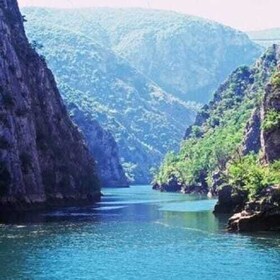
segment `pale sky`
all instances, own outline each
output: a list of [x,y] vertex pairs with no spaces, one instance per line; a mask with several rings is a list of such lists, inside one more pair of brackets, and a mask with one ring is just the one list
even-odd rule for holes
[[280,27],[280,0],[18,0],[20,6],[39,6],[64,8],[93,7],[138,7],[156,9],[174,10],[182,13],[204,17],[233,27],[242,30],[257,30],[276,27]]

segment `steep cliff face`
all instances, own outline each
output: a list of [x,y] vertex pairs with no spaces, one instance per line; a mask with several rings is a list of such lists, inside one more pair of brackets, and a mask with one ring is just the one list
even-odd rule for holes
[[101,185],[104,187],[128,187],[129,183],[119,159],[119,151],[118,146],[114,138],[110,132],[102,128],[97,121],[91,118],[90,115],[86,115],[83,111],[79,110],[77,106],[73,105],[67,107],[70,111],[74,121],[78,124],[84,135],[87,141],[88,146],[96,161],[96,165],[98,170],[98,174],[101,181]]
[[[262,116],[263,128],[261,132],[261,136],[262,148],[264,154],[264,158],[267,163],[272,163],[275,161],[280,159],[280,84],[271,84],[266,87],[266,91],[261,112]],[[279,79],[280,75],[275,79]]]
[[55,81],[51,72],[47,67],[43,59],[39,57],[29,43],[25,35],[22,19],[16,0],[1,0],[0,5],[0,201],[1,209],[7,207],[18,208],[26,206],[34,207],[38,204],[68,203],[88,201],[100,198],[100,190],[93,159],[90,155],[78,130],[71,121],[61,100]]

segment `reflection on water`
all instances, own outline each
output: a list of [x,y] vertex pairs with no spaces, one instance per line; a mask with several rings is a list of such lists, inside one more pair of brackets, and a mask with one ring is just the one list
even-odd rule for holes
[[280,279],[279,261],[280,257],[280,235],[276,234],[236,235],[225,233],[226,217],[217,219],[211,212],[216,201],[201,197],[162,193],[153,191],[150,186],[141,186],[128,189],[106,189],[103,201],[94,206],[81,208],[70,208],[43,213],[34,213],[19,217],[15,215],[9,224],[0,226],[0,279],[106,279],[111,280],[164,279],[217,279],[276,280]]

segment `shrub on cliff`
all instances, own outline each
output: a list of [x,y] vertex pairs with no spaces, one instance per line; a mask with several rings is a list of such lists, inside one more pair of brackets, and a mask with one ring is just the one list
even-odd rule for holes
[[280,73],[276,73],[272,78],[271,80],[271,84],[275,86],[280,87]]
[[239,188],[246,189],[249,193],[249,197],[252,198],[265,188],[276,184],[280,182],[280,161],[278,161],[273,164],[269,166],[264,166],[260,164],[259,160],[257,155],[250,154],[250,155],[244,157],[240,157],[229,165],[228,172],[228,179],[230,184]]
[[279,112],[275,110],[270,110],[266,115],[263,122],[262,126],[265,131],[268,131],[278,127],[280,127],[280,112]]

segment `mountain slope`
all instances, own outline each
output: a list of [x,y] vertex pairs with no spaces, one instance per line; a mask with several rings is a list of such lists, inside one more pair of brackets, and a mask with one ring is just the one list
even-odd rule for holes
[[85,131],[87,119],[97,119],[103,127],[111,131],[118,144],[120,155],[123,160],[123,164],[131,180],[137,183],[150,183],[150,169],[159,163],[164,154],[170,149],[177,149],[177,143],[183,135],[186,123],[190,123],[194,115],[191,105],[181,101],[164,92],[160,87],[131,66],[123,59],[117,56],[111,51],[94,42],[86,36],[65,29],[59,26],[54,26],[52,22],[33,20],[29,19],[27,26],[29,36],[39,42],[43,42],[44,47],[40,50],[39,45],[34,43],[40,53],[44,54],[56,76],[62,95],[69,109],[75,105],[83,112],[84,118],[77,118],[73,112],[76,123],[80,126],[87,137],[88,144],[93,142],[92,136]]
[[[119,147],[122,164],[131,180],[137,183],[148,183],[150,179],[150,169],[159,163],[165,153],[169,150],[178,150],[177,144],[184,132],[184,127],[191,122],[198,107],[187,100],[206,102],[211,95],[211,90],[233,69],[240,64],[249,62],[261,51],[244,34],[212,22],[171,12],[142,10],[138,9],[100,9],[78,10],[60,10],[31,8],[22,10],[28,20],[26,26],[29,37],[38,42],[37,47],[44,46],[39,52],[45,56],[56,76],[65,101],[68,106],[74,103],[92,119],[96,119],[107,129],[111,131]],[[84,125],[86,122],[79,119]],[[88,142],[93,140],[88,138]]]
[[237,67],[244,64],[251,64],[261,53],[260,47],[250,41],[246,34],[208,20],[167,11],[139,9],[114,9],[100,8],[74,11],[41,10],[31,9],[23,11],[33,23],[40,24],[39,20],[44,23],[49,23],[69,29],[89,37],[104,47],[112,49],[115,53],[123,57],[132,65],[156,83],[166,91],[185,101],[191,100],[206,103],[211,98],[213,90]]
[[13,209],[27,207],[34,208],[38,206],[70,203],[89,202],[100,198],[100,186],[93,160],[88,151],[78,130],[71,121],[57,89],[53,75],[44,62],[31,47],[26,38],[21,17],[16,0],[2,0],[0,6],[0,122],[0,211],[8,208]]

